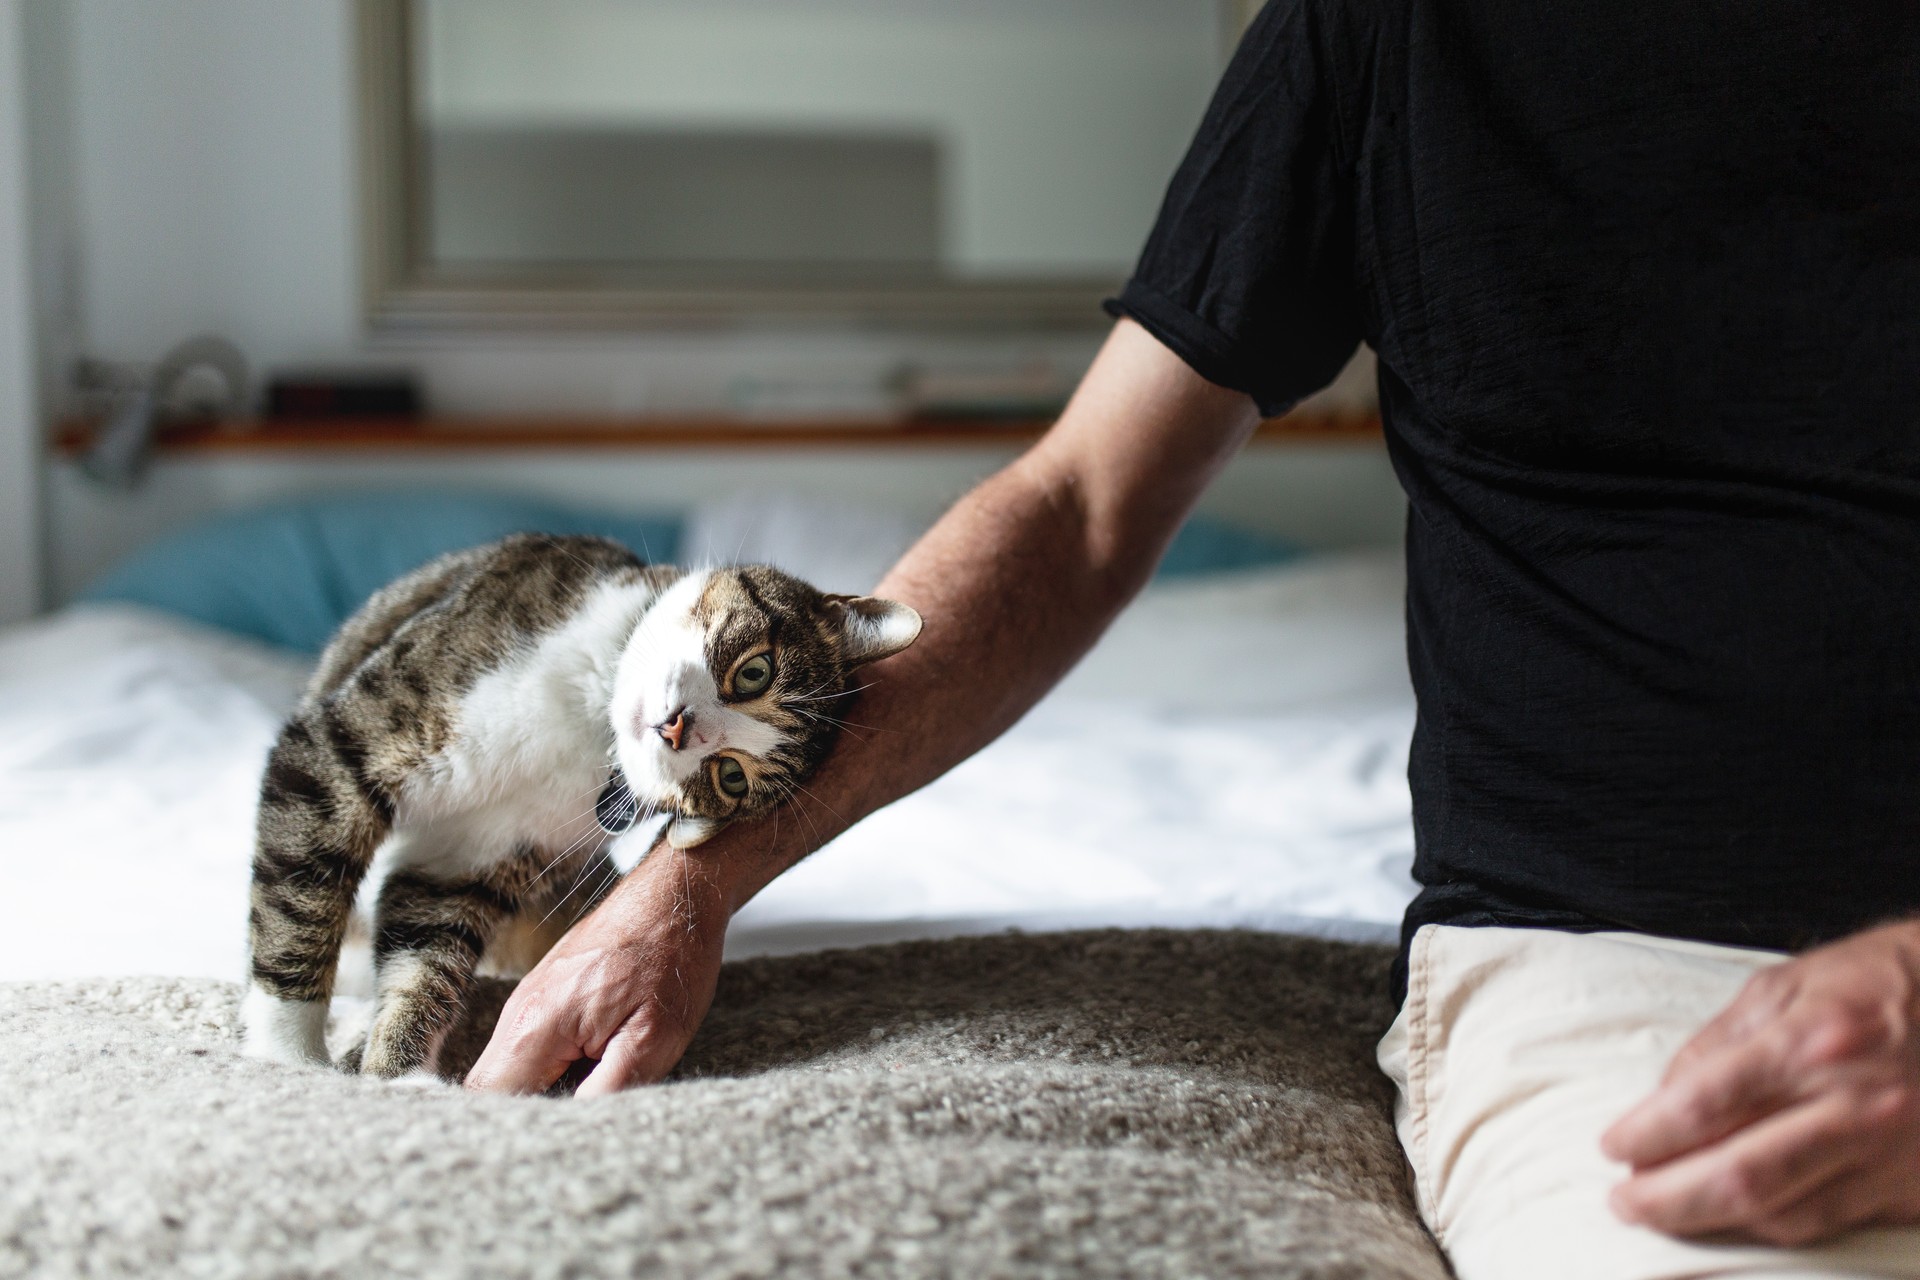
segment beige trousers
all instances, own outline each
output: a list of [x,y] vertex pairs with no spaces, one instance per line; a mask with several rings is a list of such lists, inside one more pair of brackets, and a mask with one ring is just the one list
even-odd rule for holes
[[1920,1228],[1860,1230],[1817,1249],[1790,1250],[1681,1241],[1617,1221],[1606,1204],[1607,1192],[1627,1171],[1600,1155],[1598,1138],[1613,1121],[1654,1088],[1672,1056],[1696,1030],[1729,1003],[1752,973],[1784,958],[1773,953],[1623,934],[1578,935],[1545,930],[1425,926],[1413,939],[1407,1002],[1378,1049],[1381,1066],[1398,1088],[1396,1126],[1412,1167],[1420,1211],[1462,1280],[1674,1280],[1701,1277],[1920,1277]]

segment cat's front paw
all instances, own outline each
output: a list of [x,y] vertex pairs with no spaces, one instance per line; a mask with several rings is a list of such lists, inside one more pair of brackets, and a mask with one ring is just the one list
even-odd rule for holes
[[388,1017],[377,1019],[369,1031],[347,1052],[354,1057],[354,1065],[349,1067],[343,1055],[342,1064],[345,1069],[395,1082],[417,1075],[437,1080],[435,1073],[439,1036],[428,1033],[428,1029],[403,1018]]
[[445,1080],[429,1067],[419,1066],[402,1071],[398,1074],[390,1074],[368,1063],[368,1039],[362,1035],[345,1049],[336,1061],[338,1069],[349,1074],[373,1076],[394,1085],[419,1089],[449,1088],[452,1082]]
[[325,1065],[328,1061],[324,1038],[328,1001],[294,1001],[275,996],[256,984],[250,987],[241,1004],[243,1033],[241,1051],[243,1056],[293,1065]]

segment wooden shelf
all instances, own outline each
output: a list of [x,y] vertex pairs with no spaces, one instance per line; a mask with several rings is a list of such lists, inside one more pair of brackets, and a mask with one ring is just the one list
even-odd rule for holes
[[[541,418],[419,419],[413,420],[242,421],[169,425],[155,446],[162,454],[314,454],[375,451],[438,452],[489,450],[545,451],[677,449],[949,448],[971,446],[1017,446],[1035,440],[1052,424],[1047,420],[767,421],[727,419],[658,419],[612,420]],[[1295,413],[1263,423],[1255,439],[1264,443],[1372,443],[1381,437],[1377,416]],[[54,436],[55,451],[70,456],[83,452],[95,432],[93,422],[64,423]]]

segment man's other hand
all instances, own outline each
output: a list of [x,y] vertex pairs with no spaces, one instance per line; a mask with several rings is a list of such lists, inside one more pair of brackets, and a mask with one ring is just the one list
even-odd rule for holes
[[1683,1237],[1725,1232],[1783,1246],[1803,1245],[1860,1225],[1920,1220],[1920,926],[1906,923],[1871,930],[1757,973],[1730,1006],[1679,1051],[1659,1088],[1614,1125],[1601,1139],[1605,1154],[1632,1166],[1633,1174],[1612,1193],[1613,1210],[1624,1220]]
[[538,1093],[549,1087],[580,1059],[597,1060],[576,1096],[595,1096],[663,1078],[680,1059],[710,1005],[717,981],[730,908],[709,867],[696,857],[661,844],[626,877],[605,902],[572,929],[518,985],[504,1007],[489,1044],[466,1078],[466,1088],[491,1092]]

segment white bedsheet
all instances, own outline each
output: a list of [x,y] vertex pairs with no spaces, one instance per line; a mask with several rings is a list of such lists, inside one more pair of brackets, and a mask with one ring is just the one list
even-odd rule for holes
[[[729,954],[787,951],[908,936],[1114,924],[1231,925],[1389,938],[1413,889],[1405,762],[1413,709],[1404,671],[1398,564],[1389,556],[1336,556],[1282,569],[1151,589],[1064,686],[1002,740],[930,787],[877,814],[779,880],[734,921]],[[0,979],[136,974],[237,977],[243,969],[247,870],[256,786],[267,747],[306,674],[300,659],[152,612],[94,605],[0,632]]]

